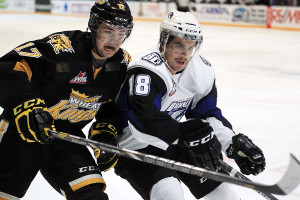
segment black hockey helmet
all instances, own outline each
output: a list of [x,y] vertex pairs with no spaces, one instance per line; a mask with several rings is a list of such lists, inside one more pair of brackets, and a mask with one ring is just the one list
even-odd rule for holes
[[125,38],[129,37],[133,27],[133,18],[129,7],[125,0],[98,0],[93,6],[91,9],[90,14],[90,18],[88,23],[88,27],[91,31],[93,33],[98,28],[100,24],[104,22],[116,28],[125,29],[127,32],[127,37]]

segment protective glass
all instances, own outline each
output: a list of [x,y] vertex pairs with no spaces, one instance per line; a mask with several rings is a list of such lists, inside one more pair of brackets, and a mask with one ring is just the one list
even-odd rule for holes
[[106,43],[109,42],[122,42],[127,38],[128,32],[127,30],[123,29],[116,28],[111,26],[107,24],[106,24],[102,27],[97,29],[97,34],[96,39]]
[[191,57],[195,54],[198,49],[198,47],[197,42],[193,45],[186,45],[179,43],[170,43],[167,47],[167,51],[173,55],[175,56],[180,55],[185,55],[187,57]]

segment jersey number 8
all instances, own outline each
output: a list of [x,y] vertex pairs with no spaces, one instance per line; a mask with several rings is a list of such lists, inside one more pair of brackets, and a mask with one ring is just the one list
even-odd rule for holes
[[139,95],[146,96],[148,95],[150,91],[150,87],[151,79],[149,75],[141,74],[135,77],[132,75],[129,79],[129,93],[132,97],[134,91],[134,94]]

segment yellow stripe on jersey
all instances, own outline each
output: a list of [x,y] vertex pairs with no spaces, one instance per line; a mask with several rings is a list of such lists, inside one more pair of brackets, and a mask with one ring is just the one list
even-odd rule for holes
[[7,121],[3,119],[0,121],[0,144],[1,142],[1,141],[4,135],[7,130],[9,124],[8,121]]
[[98,75],[102,68],[103,67],[97,68],[93,66],[93,78],[96,79],[97,75]]
[[103,191],[106,189],[106,184],[104,180],[100,174],[93,174],[91,175],[87,175],[70,182],[69,183],[69,184],[74,192],[75,191],[85,186],[96,183],[100,183],[103,184],[102,192]]
[[31,68],[30,68],[28,63],[23,59],[22,58],[21,62],[17,62],[14,68],[15,71],[21,71],[26,73],[29,81],[31,82],[32,75],[32,71]]

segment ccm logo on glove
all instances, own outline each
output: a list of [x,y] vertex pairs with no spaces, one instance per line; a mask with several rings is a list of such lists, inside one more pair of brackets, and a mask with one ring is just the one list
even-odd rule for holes
[[[106,123],[102,123],[94,122],[91,127],[89,131],[89,138],[98,141],[118,147],[117,134],[117,130],[112,124]],[[115,166],[118,160],[119,155],[118,155],[114,153],[107,152],[102,149],[96,148],[94,148],[94,153],[96,160],[97,158],[97,163],[101,171],[107,171]]]
[[197,146],[199,145],[200,141],[201,141],[201,144],[205,144],[206,143],[212,139],[213,139],[214,135],[214,132],[211,132],[210,134],[202,138],[200,139],[202,140],[191,141],[190,141],[189,145],[190,147]]
[[15,115],[17,115],[24,110],[28,110],[26,109],[33,107],[37,107],[41,105],[42,105],[43,108],[45,104],[45,101],[41,99],[37,98],[38,99],[32,99],[25,102],[19,105],[13,109],[14,116]]

